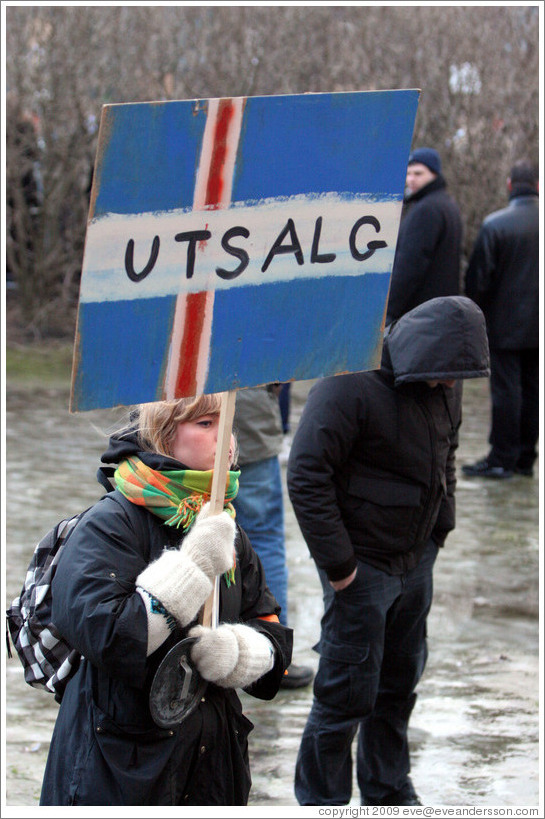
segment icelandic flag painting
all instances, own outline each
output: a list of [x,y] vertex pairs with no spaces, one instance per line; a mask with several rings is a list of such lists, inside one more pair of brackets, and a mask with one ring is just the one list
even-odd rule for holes
[[407,165],[419,96],[418,89],[118,104],[103,106],[83,259],[73,371],[71,411],[80,411],[140,403],[378,368],[380,362],[386,305],[399,225]]

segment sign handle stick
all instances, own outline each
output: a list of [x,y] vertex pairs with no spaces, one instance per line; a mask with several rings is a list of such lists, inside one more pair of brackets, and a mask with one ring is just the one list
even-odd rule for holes
[[[236,399],[236,391],[232,390],[221,394],[221,403],[218,434],[213,477],[211,491],[211,514],[219,514],[223,511],[226,485],[226,477],[229,466],[229,452],[232,430]],[[213,591],[205,603],[201,612],[201,621],[202,625],[214,628],[218,626],[219,610],[219,575],[215,580]]]

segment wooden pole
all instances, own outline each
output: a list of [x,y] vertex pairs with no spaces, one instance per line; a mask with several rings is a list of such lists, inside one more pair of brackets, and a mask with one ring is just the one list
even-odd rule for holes
[[[229,467],[229,454],[236,399],[236,390],[221,393],[221,407],[213,477],[211,491],[211,514],[218,514],[223,511],[224,505],[226,482],[226,477]],[[205,626],[216,628],[218,624],[219,610],[219,575],[215,580],[213,591],[205,603],[201,612],[200,622]]]

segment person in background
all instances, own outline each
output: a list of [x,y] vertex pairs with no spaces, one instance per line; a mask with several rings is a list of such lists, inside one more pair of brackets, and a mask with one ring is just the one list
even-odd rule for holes
[[[64,547],[52,585],[52,619],[56,628],[82,657],[64,692],[51,741],[42,787],[40,805],[136,806],[195,805],[246,805],[251,784],[247,737],[253,726],[243,714],[237,687],[261,699],[273,699],[291,659],[292,631],[278,622],[279,605],[266,585],[263,569],[243,529],[235,522],[232,504],[238,488],[238,472],[229,467],[226,477],[224,512],[211,516],[209,504],[219,425],[220,396],[211,395],[140,405],[127,428],[113,435],[101,461],[115,465],[115,487],[84,514]],[[150,706],[151,683],[162,660],[179,641],[188,637],[197,638],[190,650],[194,666],[208,684],[201,699],[182,723],[166,727],[155,723]],[[198,624],[199,613],[210,594],[219,576],[219,626],[214,629]],[[230,462],[236,458],[236,441],[231,439]]]
[[421,146],[409,155],[406,182],[406,191],[391,279],[386,324],[390,323],[424,301],[441,296],[456,295],[460,293],[462,222],[459,207],[447,191],[447,183],[441,172],[441,160],[437,150]]
[[285,436],[290,432],[291,426],[290,418],[291,396],[291,382],[287,382],[280,385],[279,397],[279,401],[282,423],[282,429]]
[[381,370],[328,377],[317,382],[311,389],[294,436],[288,464],[288,490],[295,514],[322,581],[325,607],[317,650],[320,656],[311,710],[303,734],[296,763],[295,794],[300,805],[348,805],[352,794],[352,743],[358,730],[357,777],[362,805],[422,805],[411,780],[408,725],[427,657],[426,624],[432,600],[433,568],[440,548],[455,525],[455,455],[461,418],[462,379],[489,376],[486,324],[482,312],[469,298],[454,296],[428,300],[400,318],[385,333]]
[[466,476],[502,479],[509,478],[515,473],[532,477],[536,458],[539,426],[539,229],[538,170],[527,160],[514,163],[507,181],[509,200],[507,207],[492,213],[485,218],[478,234],[465,276],[465,293],[480,306],[486,317],[491,359],[491,423],[488,443],[490,447],[488,454],[477,462],[461,466]]
[[[239,491],[234,503],[239,523],[247,533],[262,563],[268,585],[281,607],[280,620],[284,625],[288,625],[288,571],[285,546],[284,507],[280,462],[279,457],[283,443],[283,427],[278,398],[282,385],[272,384],[267,386],[245,389],[237,391],[234,425],[239,449],[238,466],[241,472]],[[281,683],[282,688],[297,688],[309,685],[313,677],[313,669],[292,663]]]

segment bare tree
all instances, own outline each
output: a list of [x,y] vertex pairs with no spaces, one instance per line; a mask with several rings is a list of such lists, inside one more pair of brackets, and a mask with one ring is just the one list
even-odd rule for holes
[[7,84],[8,99],[7,146],[8,270],[17,283],[17,296],[25,325],[35,333],[72,333],[83,250],[91,179],[101,108],[104,103],[235,96],[409,88],[421,88],[413,145],[432,145],[440,151],[450,189],[462,208],[466,228],[464,251],[468,257],[482,217],[505,202],[505,179],[514,160],[524,156],[537,163],[539,80],[539,14],[536,5],[458,6],[424,4],[419,6],[26,6],[6,8]]

